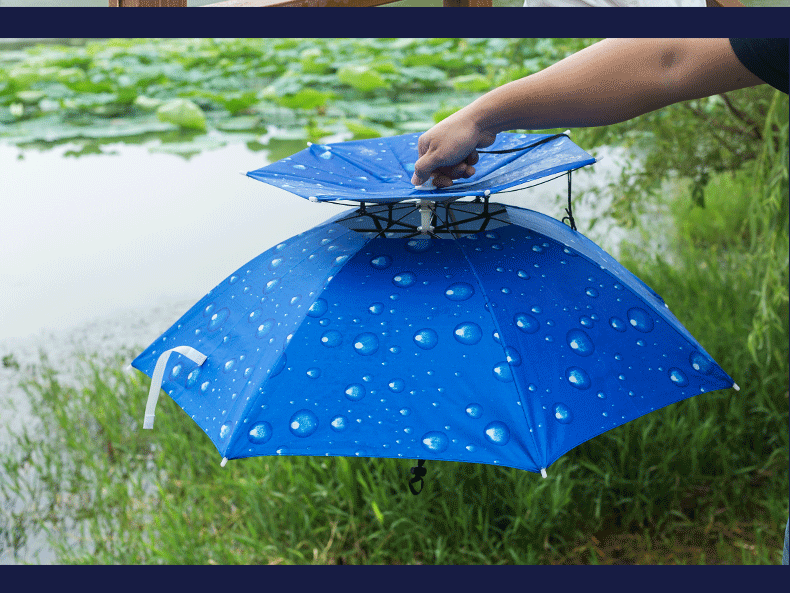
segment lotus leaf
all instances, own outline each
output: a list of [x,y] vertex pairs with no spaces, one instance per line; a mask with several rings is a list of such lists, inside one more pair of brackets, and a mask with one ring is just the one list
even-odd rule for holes
[[177,98],[169,101],[159,107],[156,113],[160,121],[172,123],[182,128],[202,130],[206,130],[206,120],[205,115],[202,109],[192,101],[181,98]]

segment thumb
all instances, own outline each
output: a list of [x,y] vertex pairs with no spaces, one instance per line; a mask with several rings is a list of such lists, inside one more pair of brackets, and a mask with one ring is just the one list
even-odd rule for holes
[[414,171],[411,182],[414,186],[419,186],[426,182],[430,178],[433,171],[435,170],[436,166],[431,154],[427,153],[419,158],[415,163],[414,167]]

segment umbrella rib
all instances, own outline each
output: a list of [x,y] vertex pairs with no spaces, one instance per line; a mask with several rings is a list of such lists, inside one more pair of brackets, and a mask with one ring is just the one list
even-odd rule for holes
[[[456,240],[457,245],[466,260],[470,270],[476,281],[486,302],[486,307],[491,317],[493,323],[500,337],[504,336],[494,313],[494,309],[491,305],[491,303],[483,284],[469,258],[460,241]],[[535,452],[545,460],[546,454],[538,444],[531,426],[525,405],[521,405],[526,424],[530,429],[529,433],[533,443]],[[513,385],[521,401],[523,398],[517,382],[514,379]],[[505,346],[503,337],[501,344],[505,357],[507,361],[507,354],[504,352]],[[543,465],[544,461],[536,462],[540,469],[546,469]]]
[[[293,266],[284,274],[280,278],[281,280],[298,269],[299,265],[316,252],[321,250],[324,246],[320,245],[311,252],[303,257],[301,261]],[[255,404],[257,398],[253,397],[244,405],[242,412],[245,417],[248,412]],[[297,332],[307,318],[306,314],[293,331],[293,335]],[[265,376],[263,380],[258,384],[261,390],[271,376]],[[278,356],[275,363],[275,367],[285,353],[285,347]],[[353,229],[348,229],[347,233],[337,236],[335,240],[339,239],[349,233],[354,233]],[[335,275],[352,259],[350,258],[341,265],[334,275]],[[240,317],[240,319],[231,327],[235,327],[244,322],[244,317]],[[240,396],[235,404],[237,405],[244,400]],[[233,441],[232,437],[227,446],[229,448]],[[253,374],[250,378],[250,382],[257,375]],[[314,229],[320,228],[325,225],[320,225]],[[221,452],[224,456],[227,451],[228,450]],[[332,223],[331,220],[324,224]],[[359,249],[354,252],[358,253]]]

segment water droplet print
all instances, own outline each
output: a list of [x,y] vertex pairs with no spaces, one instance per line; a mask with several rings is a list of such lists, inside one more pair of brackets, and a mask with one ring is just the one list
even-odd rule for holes
[[358,335],[353,342],[354,350],[359,354],[363,356],[368,356],[376,353],[379,348],[379,340],[375,333],[365,332]]
[[593,287],[587,287],[585,290],[585,294],[590,297],[593,298],[597,298],[599,295],[598,290]]
[[635,307],[628,310],[627,316],[631,326],[638,331],[645,333],[652,331],[654,327],[654,322],[650,315],[644,310],[638,307]]
[[269,294],[278,286],[280,282],[279,278],[268,281],[265,285],[263,291],[264,293],[265,294]]
[[484,430],[485,438],[491,443],[500,446],[506,445],[510,439],[510,431],[506,424],[500,421],[493,421],[486,426]]
[[511,367],[515,367],[520,366],[522,362],[522,357],[517,349],[510,347],[506,347],[505,352],[506,358],[508,363]]
[[170,375],[170,380],[177,380],[180,374],[182,369],[182,365],[178,364],[172,368]]
[[587,390],[591,385],[591,381],[589,375],[582,368],[573,366],[566,369],[566,378],[572,386],[580,390]]
[[402,288],[406,288],[413,285],[416,281],[416,276],[411,272],[402,272],[393,276],[392,283],[396,286]]
[[303,409],[296,412],[291,418],[289,422],[289,430],[296,436],[302,438],[308,437],[315,433],[319,425],[318,417],[311,411],[306,409]]
[[307,376],[313,379],[319,379],[322,373],[320,368],[314,367],[307,370],[306,373]]
[[330,426],[333,431],[337,432],[341,432],[347,429],[349,423],[347,418],[342,415],[338,415],[331,420]]
[[188,376],[186,382],[186,386],[188,390],[195,386],[199,378],[201,370],[202,369],[198,368],[190,372]]
[[687,377],[680,369],[676,368],[670,368],[668,372],[669,377],[672,383],[679,387],[684,387],[688,385],[689,381]]
[[554,407],[554,416],[557,421],[562,424],[568,424],[573,421],[573,416],[569,408],[565,404],[561,403],[557,403]]
[[591,339],[587,333],[578,329],[571,329],[566,336],[566,341],[573,352],[578,355],[584,357],[590,356],[594,351],[595,347]]
[[496,379],[502,382],[510,382],[514,381],[510,365],[505,361],[498,363],[493,367],[493,374]]
[[471,403],[466,407],[465,411],[468,416],[474,419],[480,418],[483,413],[483,409],[481,405],[477,403]]
[[514,318],[514,322],[520,331],[529,334],[535,334],[540,328],[540,322],[534,317],[527,313],[520,312],[515,314]]
[[248,434],[248,440],[253,444],[259,445],[264,444],[271,439],[273,432],[271,424],[265,421],[264,421],[253,424]]
[[225,321],[229,318],[230,312],[228,308],[222,308],[211,316],[208,324],[207,329],[212,332],[220,329]]
[[313,303],[307,311],[307,315],[313,318],[320,318],[327,312],[328,308],[328,304],[326,300],[322,298],[318,298]]
[[231,425],[227,423],[226,423],[221,426],[219,435],[221,439],[225,439],[229,437],[231,433]]
[[360,384],[355,383],[347,386],[344,393],[346,398],[352,401],[358,401],[362,399],[366,394],[366,390],[364,386]]
[[383,303],[377,302],[375,302],[370,305],[368,309],[370,313],[375,315],[379,315],[384,311],[384,307]]
[[389,381],[388,386],[391,391],[395,393],[402,393],[405,389],[405,380],[398,378]]
[[442,431],[431,431],[424,434],[421,440],[423,447],[427,450],[433,453],[441,453],[447,450],[449,443],[448,437]]
[[268,319],[258,326],[256,333],[256,337],[260,339],[268,335],[276,325],[276,321],[273,319]]
[[459,324],[454,328],[453,335],[457,342],[466,345],[473,345],[479,343],[483,335],[481,327],[473,322],[464,322]]
[[627,328],[626,323],[618,317],[614,316],[609,319],[610,326],[614,329],[619,332],[625,332]]
[[438,334],[433,329],[427,328],[416,331],[413,337],[413,340],[417,346],[424,350],[428,350],[434,348],[438,343]]
[[452,301],[462,301],[467,300],[474,295],[474,289],[470,284],[462,282],[454,283],[447,287],[445,294],[446,298]]
[[713,363],[699,352],[695,350],[689,355],[689,361],[693,369],[701,374],[708,375],[713,371]]
[[385,255],[381,255],[371,259],[370,264],[374,269],[382,270],[388,268],[392,263],[392,257]]
[[334,348],[340,346],[342,343],[342,335],[339,331],[333,330],[328,330],[322,334],[321,339],[321,344],[329,348]]

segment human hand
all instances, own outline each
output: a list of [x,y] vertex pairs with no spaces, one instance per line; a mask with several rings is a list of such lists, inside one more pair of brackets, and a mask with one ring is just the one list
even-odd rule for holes
[[421,135],[418,141],[418,160],[416,161],[412,183],[418,187],[432,177],[434,185],[439,188],[451,186],[454,179],[471,177],[475,172],[474,165],[480,160],[476,149],[490,146],[494,142],[496,135],[490,132],[481,131],[464,117],[461,112],[457,112]]

